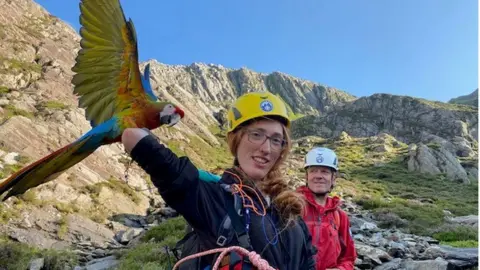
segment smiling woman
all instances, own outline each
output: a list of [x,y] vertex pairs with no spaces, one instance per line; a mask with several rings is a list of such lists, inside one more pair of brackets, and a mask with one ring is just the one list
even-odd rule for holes
[[[230,109],[227,116],[229,125],[227,137],[229,149],[235,159],[233,167],[225,171],[219,182],[200,181],[199,171],[187,157],[178,157],[143,130],[129,129],[124,132],[122,141],[134,160],[148,173],[166,203],[182,215],[191,226],[198,240],[192,240],[198,246],[185,248],[181,253],[183,257],[190,255],[192,250],[196,252],[223,247],[238,246],[261,255],[274,269],[315,269],[314,250],[311,244],[311,237],[301,215],[305,203],[300,195],[289,189],[280,170],[289,153],[291,145],[289,134],[290,122],[286,106],[280,98],[268,92],[252,92],[239,97]],[[222,260],[221,269],[250,269],[251,265],[245,261],[235,259],[243,256],[231,250],[227,260]],[[217,256],[209,255],[183,265],[180,269],[207,269],[215,263]]]
[[241,165],[242,170],[255,181],[261,181],[273,167],[285,146],[285,141],[283,138],[286,133],[282,125],[278,122],[265,117],[250,124],[248,129],[245,129],[235,135],[231,136],[229,142],[231,149],[237,149],[236,160],[236,165]]

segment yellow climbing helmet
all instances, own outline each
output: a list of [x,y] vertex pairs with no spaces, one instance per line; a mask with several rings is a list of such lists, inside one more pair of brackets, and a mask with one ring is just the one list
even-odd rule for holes
[[290,126],[290,121],[288,108],[281,98],[269,92],[250,92],[238,97],[235,102],[229,110],[227,115],[228,125],[228,132],[235,130],[238,126],[247,121],[258,117],[267,116],[278,116],[284,124],[289,128]]

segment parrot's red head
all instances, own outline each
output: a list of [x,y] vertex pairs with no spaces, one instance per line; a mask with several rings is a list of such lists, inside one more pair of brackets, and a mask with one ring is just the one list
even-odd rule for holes
[[169,127],[173,126],[179,122],[184,116],[184,111],[177,106],[174,105],[169,103],[170,104],[165,105],[163,109],[160,112],[160,121],[161,125],[168,125]]

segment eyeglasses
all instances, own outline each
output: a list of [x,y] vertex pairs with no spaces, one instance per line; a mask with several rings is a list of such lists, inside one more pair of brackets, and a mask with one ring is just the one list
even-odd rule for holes
[[286,140],[278,136],[269,136],[264,133],[264,132],[257,130],[248,130],[247,132],[248,136],[248,140],[252,143],[258,145],[262,145],[267,139],[270,140],[270,145],[273,150],[277,151],[281,150],[285,147],[286,143]]

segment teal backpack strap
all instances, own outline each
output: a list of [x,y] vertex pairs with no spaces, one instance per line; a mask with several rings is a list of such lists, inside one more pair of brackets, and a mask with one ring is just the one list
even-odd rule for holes
[[205,171],[201,169],[198,169],[199,174],[199,178],[201,181],[210,182],[219,182],[221,178],[221,176],[213,174],[209,172]]

